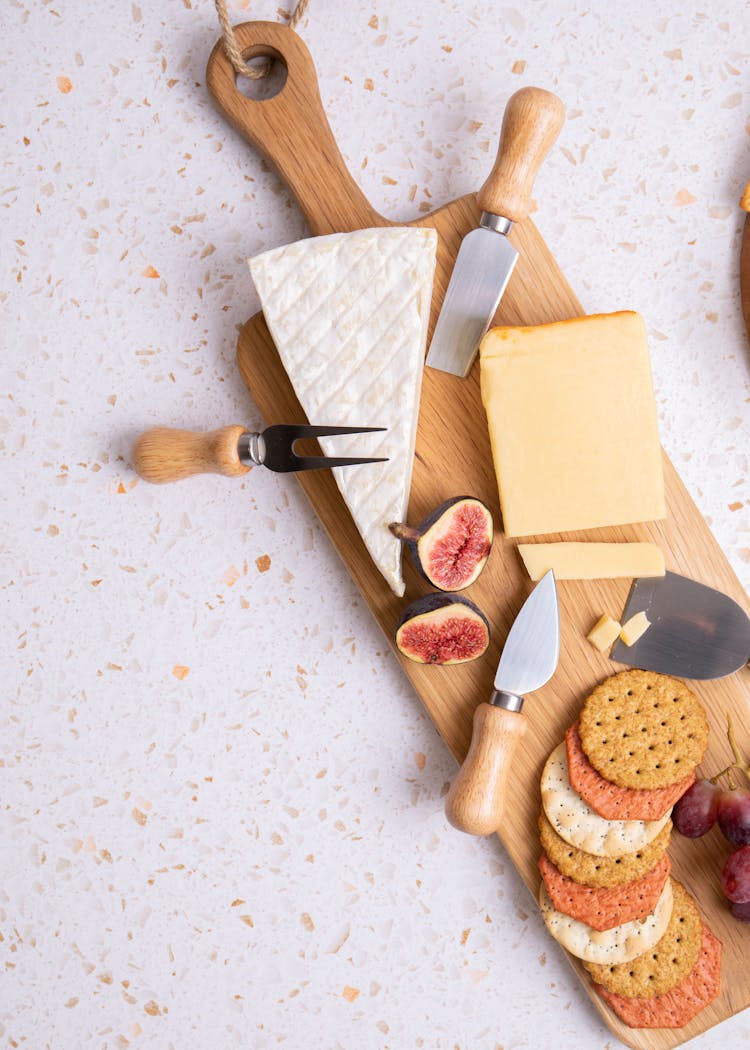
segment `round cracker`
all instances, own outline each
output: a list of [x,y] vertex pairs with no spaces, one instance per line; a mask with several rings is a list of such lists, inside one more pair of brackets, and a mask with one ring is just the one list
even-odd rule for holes
[[697,699],[682,682],[668,676],[640,670],[627,670],[613,676],[601,683],[584,702],[579,719],[579,731],[582,747],[591,765],[606,779],[623,788],[644,789],[664,788],[679,782],[703,759],[708,741],[708,725],[705,712]]
[[609,857],[616,857],[633,852],[646,845],[656,837],[669,819],[670,811],[657,821],[612,821],[603,819],[590,808],[570,785],[565,740],[553,750],[546,763],[541,777],[541,794],[544,811],[556,832],[569,843],[588,853]]
[[673,904],[671,917],[663,935],[653,948],[626,963],[602,965],[585,962],[585,966],[596,983],[610,992],[629,998],[648,998],[666,993],[679,985],[694,968],[700,953],[702,934],[702,920],[694,900],[683,885],[672,878]]
[[673,901],[671,880],[666,883],[653,914],[643,919],[622,924],[606,931],[599,931],[554,909],[543,882],[540,887],[539,901],[545,923],[552,937],[572,954],[585,961],[605,964],[626,962],[651,949],[662,937],[670,919]]
[[596,990],[626,1025],[632,1028],[682,1028],[719,995],[720,991],[722,944],[704,923],[699,958],[692,971],[677,987],[666,993],[646,999],[625,997],[608,992],[600,986],[595,986]]
[[671,864],[668,854],[664,853],[661,859],[650,872],[636,880],[611,887],[593,887],[582,885],[568,876],[564,876],[544,853],[539,859],[539,866],[548,894],[555,909],[581,921],[597,930],[606,930],[623,923],[644,918],[653,912],[669,875]]
[[688,775],[676,784],[666,788],[656,789],[636,789],[619,787],[607,780],[591,766],[581,745],[577,722],[566,731],[566,744],[570,784],[590,807],[603,818],[611,820],[639,819],[644,820],[658,819],[666,813],[690,787],[695,781],[695,772],[691,771]]
[[641,877],[653,868],[664,855],[668,847],[672,828],[670,820],[652,842],[633,853],[616,858],[606,858],[589,854],[569,844],[557,834],[542,811],[539,817],[539,828],[542,845],[549,858],[563,874],[586,886],[599,887],[610,887],[625,884]]

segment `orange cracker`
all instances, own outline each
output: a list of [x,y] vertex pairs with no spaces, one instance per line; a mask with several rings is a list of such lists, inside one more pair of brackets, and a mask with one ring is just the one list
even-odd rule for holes
[[718,995],[720,988],[722,944],[704,923],[702,929],[701,947],[698,961],[685,979],[671,991],[648,998],[628,998],[607,991],[599,985],[594,986],[599,995],[606,1001],[625,1024],[632,1028],[680,1028],[687,1024]]
[[676,784],[664,788],[644,789],[622,788],[607,780],[590,764],[582,747],[577,721],[566,733],[569,781],[574,789],[597,814],[608,820],[658,820],[670,809],[695,781],[694,771]]
[[642,877],[630,882],[608,888],[585,886],[562,874],[543,852],[538,863],[546,887],[555,909],[581,921],[599,931],[604,931],[627,922],[643,918],[653,913],[662,892],[671,867],[670,859],[665,852],[652,870]]

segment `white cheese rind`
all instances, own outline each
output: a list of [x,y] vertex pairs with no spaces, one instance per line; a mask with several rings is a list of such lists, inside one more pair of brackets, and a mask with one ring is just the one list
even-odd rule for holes
[[335,480],[373,560],[397,596],[405,593],[401,566],[402,544],[388,529],[390,522],[406,520],[411,480],[438,234],[432,229],[389,227],[312,238],[274,249],[248,261],[268,327],[293,387],[309,421],[314,424],[387,427],[383,433],[321,438],[320,443],[325,455],[389,457],[385,463],[334,468]]

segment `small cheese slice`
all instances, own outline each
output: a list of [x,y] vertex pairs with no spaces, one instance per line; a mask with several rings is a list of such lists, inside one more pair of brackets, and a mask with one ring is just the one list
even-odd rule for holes
[[626,646],[631,646],[642,637],[651,625],[644,611],[640,611],[631,617],[623,624],[619,634],[619,637]]
[[594,626],[587,636],[587,638],[595,648],[603,653],[611,647],[620,635],[621,629],[620,623],[614,620],[608,614],[603,614]]
[[438,236],[433,229],[390,227],[316,237],[292,243],[248,260],[270,333],[308,421],[314,424],[386,427],[386,432],[320,438],[325,455],[386,457],[388,462],[333,468],[335,480],[373,560],[397,596],[405,593],[401,566],[402,544],[388,529],[390,522],[406,520],[416,437],[417,423]]
[[664,556],[659,547],[649,542],[616,543],[574,542],[519,544],[518,549],[531,579],[539,580],[552,568],[557,580],[582,580],[663,576],[665,572]]
[[497,327],[490,330],[480,344],[481,392],[488,423],[505,531],[511,537],[545,534],[659,519],[666,515],[660,446],[645,325],[638,313],[626,311],[605,315],[594,315],[533,327]]

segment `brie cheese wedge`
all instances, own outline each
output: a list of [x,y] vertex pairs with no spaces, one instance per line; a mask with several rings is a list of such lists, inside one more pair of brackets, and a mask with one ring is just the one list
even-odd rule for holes
[[401,565],[402,543],[389,532],[388,524],[406,520],[411,480],[438,234],[433,229],[386,227],[309,238],[264,253],[248,261],[268,328],[308,421],[317,425],[386,427],[385,432],[320,438],[325,455],[387,457],[387,462],[334,468],[333,472],[343,498],[375,564],[398,596],[405,592]]

